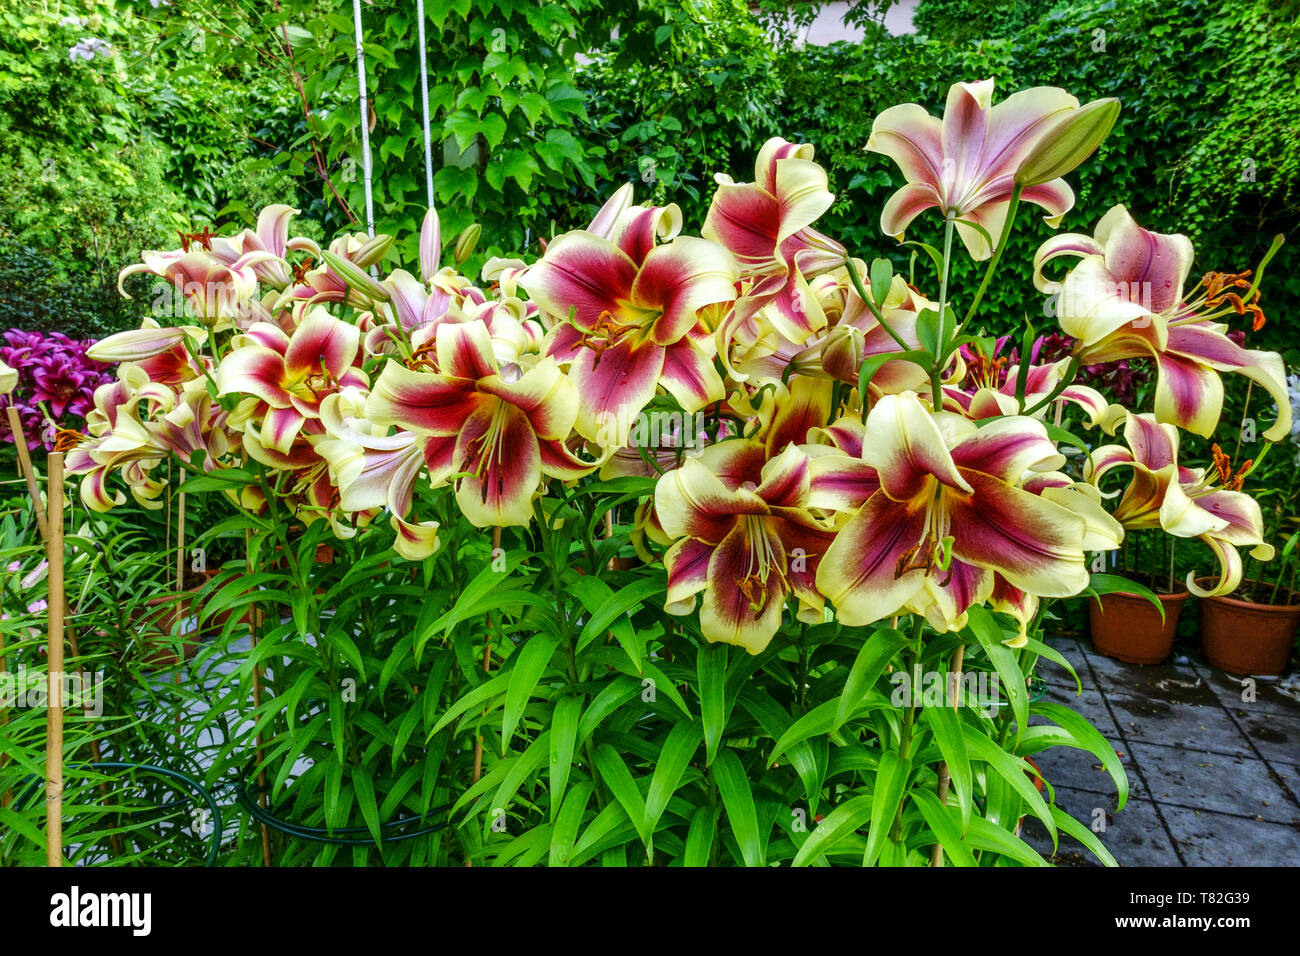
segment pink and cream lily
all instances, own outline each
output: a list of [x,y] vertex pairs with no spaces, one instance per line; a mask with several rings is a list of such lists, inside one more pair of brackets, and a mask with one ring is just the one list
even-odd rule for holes
[[824,454],[812,459],[811,506],[853,511],[818,568],[817,583],[846,625],[865,625],[908,609],[924,614],[939,631],[962,626],[968,606],[985,601],[992,592],[995,572],[1019,589],[1038,596],[1063,597],[1079,593],[1088,583],[1083,554],[1086,522],[1070,510],[1025,488],[1026,476],[1054,469],[1064,462],[1039,421],[1024,417],[1001,418],[978,428],[965,417],[945,412],[934,414],[911,392],[881,397],[869,414],[861,438],[861,460]]
[[522,281],[538,306],[554,320],[546,353],[566,365],[579,397],[575,429],[584,437],[611,449],[624,446],[634,420],[662,385],[689,414],[723,398],[723,382],[713,364],[713,339],[701,322],[701,312],[708,307],[733,300],[739,273],[735,261],[724,247],[701,238],[675,237],[681,221],[676,207],[652,208],[628,206],[630,189],[611,198],[593,223],[593,229],[566,233],[550,243],[543,258],[529,269]]
[[706,640],[742,646],[753,655],[765,649],[780,626],[787,596],[792,594],[799,599],[798,619],[816,624],[824,620],[823,599],[815,584],[816,569],[833,536],[832,530],[809,513],[810,460],[793,444],[770,461],[761,442],[736,439],[709,446],[701,454],[662,476],[656,485],[654,515],[663,534],[675,542],[663,556],[668,576],[665,610],[678,616],[694,612],[697,594],[704,591],[700,617],[701,630]]
[[[382,426],[393,425],[414,435],[434,486],[452,481],[460,509],[475,526],[523,526],[531,522],[533,501],[545,476],[570,481],[589,473],[599,463],[583,461],[566,446],[577,416],[579,400],[573,382],[561,372],[553,359],[544,358],[529,370],[508,377],[502,374],[487,327],[480,321],[439,325],[436,338],[436,371],[414,370],[391,359],[375,383],[366,408],[367,421]],[[400,448],[393,448],[393,471],[406,479],[409,465]]]
[[193,246],[189,251],[146,251],[141,254],[144,261],[125,267],[119,275],[118,288],[123,297],[130,297],[123,286],[125,279],[132,274],[151,274],[166,280],[173,288],[178,298],[172,310],[204,325],[219,329],[245,322],[260,309],[255,294],[257,290],[257,267],[280,261],[273,253],[262,250],[241,252],[227,240],[217,238],[212,242],[223,254]]
[[[1193,257],[1193,247],[1187,236],[1155,233],[1140,227],[1122,205],[1113,207],[1098,223],[1094,236],[1061,234],[1042,244],[1035,257],[1035,284],[1041,291],[1057,296],[1059,324],[1066,333],[1078,340],[1074,357],[1086,365],[1139,357],[1154,357],[1158,370],[1155,419],[1209,437],[1220,419],[1223,401],[1222,372],[1237,372],[1261,384],[1278,404],[1279,418],[1263,435],[1274,442],[1290,433],[1291,415],[1284,364],[1278,353],[1243,349],[1226,336],[1228,326],[1215,320],[1237,310],[1208,295],[1190,303],[1183,295]],[[1044,277],[1043,265],[1062,256],[1076,257],[1081,261],[1059,282]]]
[[287,454],[306,421],[319,418],[323,397],[347,386],[365,388],[369,383],[366,374],[356,366],[360,334],[358,328],[318,307],[308,312],[291,335],[268,323],[257,323],[231,341],[231,350],[222,360],[215,373],[219,395],[237,395],[244,398],[234,419],[238,423],[248,420],[260,421],[260,442],[272,450]]
[[105,512],[125,501],[120,493],[109,495],[106,480],[113,472],[119,472],[138,504],[155,510],[164,506],[159,497],[167,482],[153,477],[152,470],[173,454],[187,462],[202,451],[201,467],[208,471],[218,468],[218,460],[227,454],[231,444],[226,424],[226,413],[213,401],[203,380],[196,379],[185,384],[179,394],[164,386],[150,382],[138,367],[124,366],[119,381],[100,386],[95,395],[95,408],[87,415],[88,434],[67,449],[68,473],[83,475],[80,491],[83,502],[93,511]]
[[914,102],[891,107],[876,117],[866,149],[886,155],[896,162],[908,182],[887,201],[881,213],[881,231],[901,240],[910,222],[925,209],[937,208],[944,217],[952,220],[971,257],[977,260],[987,260],[993,252],[987,237],[967,223],[979,225],[995,241],[1002,229],[1015,187],[1022,186],[1021,199],[1043,207],[1053,228],[1074,204],[1074,192],[1061,177],[1085,160],[1108,133],[1118,113],[1118,100],[1098,100],[1081,108],[1077,99],[1059,88],[1041,87],[1020,91],[993,106],[993,79],[970,83],[954,83],[950,88],[942,121]]
[[426,465],[426,447],[437,449],[441,446],[413,432],[399,429],[389,436],[387,427],[377,426],[364,418],[365,398],[359,403],[345,391],[326,397],[322,407],[322,420],[328,436],[315,445],[315,451],[329,463],[330,477],[339,490],[339,506],[345,512],[364,513],[387,507],[395,535],[394,550],[408,560],[420,560],[434,553],[440,545],[437,521],[408,521],[413,504],[416,484]]
[[[945,407],[958,408],[974,421],[1008,415],[1017,415],[1020,410],[1016,397],[1020,367],[1013,365],[1004,370],[999,360],[976,353],[968,369],[967,377],[962,386],[945,386]],[[1126,410],[1121,406],[1108,402],[1102,394],[1089,386],[1071,384],[1062,390],[1052,402],[1035,413],[1039,417],[1045,416],[1049,407],[1074,405],[1085,414],[1085,427],[1101,427],[1110,434],[1122,419]],[[1024,400],[1026,409],[1033,407],[1049,396],[1060,382],[1068,365],[1068,359],[1029,367],[1024,372]]]
[[1108,444],[1093,451],[1084,470],[1087,480],[1099,486],[1106,474],[1120,467],[1130,470],[1130,481],[1112,515],[1128,529],[1160,529],[1179,538],[1198,538],[1209,546],[1219,561],[1219,582],[1208,590],[1197,584],[1195,572],[1188,572],[1187,587],[1198,596],[1231,594],[1241,582],[1242,564],[1237,547],[1250,547],[1252,556],[1264,562],[1271,559],[1275,549],[1264,541],[1263,517],[1257,501],[1239,490],[1246,468],[1234,475],[1230,464],[1215,445],[1215,469],[1190,469],[1178,464],[1179,434],[1175,426],[1158,422],[1152,414],[1128,414],[1123,434],[1128,447]]
[[763,144],[756,162],[754,183],[736,183],[726,174],[716,175],[717,187],[701,235],[728,248],[739,264],[741,277],[748,282],[732,320],[719,331],[719,350],[724,352],[734,326],[758,318],[792,343],[802,343],[826,326],[826,317],[808,283],[810,278],[844,264],[845,248],[811,226],[834,202],[825,170],[813,161],[814,147],[774,137]]

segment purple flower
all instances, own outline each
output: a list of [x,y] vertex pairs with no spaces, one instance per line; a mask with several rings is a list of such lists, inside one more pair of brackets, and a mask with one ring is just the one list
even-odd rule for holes
[[[19,372],[19,381],[9,399],[18,411],[29,449],[52,448],[52,433],[58,428],[78,428],[93,404],[94,390],[100,385],[113,380],[111,366],[88,359],[86,352],[94,341],[75,340],[60,332],[43,333],[11,328],[0,337],[0,360]],[[6,420],[0,418],[0,439],[13,442]]]

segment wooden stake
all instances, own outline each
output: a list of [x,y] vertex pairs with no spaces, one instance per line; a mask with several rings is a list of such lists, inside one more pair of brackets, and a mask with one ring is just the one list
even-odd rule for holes
[[[964,644],[960,644],[954,653],[949,670],[951,683],[947,689],[947,706],[957,709],[959,702],[959,694],[964,656]],[[950,771],[946,762],[941,762],[938,779],[938,798],[941,805],[945,805],[950,785]],[[932,849],[930,865],[934,867],[942,866],[943,856],[942,844],[936,843]]]
[[[269,809],[265,771],[262,767],[263,757],[263,741],[262,732],[259,728],[256,734],[256,755],[258,763],[259,803],[263,810]],[[254,652],[258,646],[261,623],[261,609],[255,603],[248,606],[250,633],[250,653]],[[269,830],[267,824],[261,823],[261,831],[264,866],[269,868],[272,864]],[[253,701],[255,710],[259,710],[262,698],[261,679],[261,666],[253,669]],[[251,530],[245,530],[246,566],[250,575],[254,573],[251,550]]]
[[[38,481],[27,450],[25,431],[15,409],[11,406],[7,409],[11,430],[18,452],[19,470],[27,485],[32,500],[42,544],[48,546],[48,524],[39,493]],[[80,658],[79,647],[74,628],[65,621],[64,627],[67,646],[74,659]],[[102,763],[102,755],[98,737],[92,734],[89,744],[93,763]],[[5,672],[4,637],[0,634],[0,673]],[[7,790],[0,802],[0,807],[8,807],[12,795]],[[108,785],[101,782],[99,789],[107,801],[109,796]],[[120,842],[117,834],[110,837],[116,851],[120,853]],[[90,716],[91,707],[88,703],[84,711]],[[6,761],[0,756],[0,767]],[[2,722],[7,722],[7,714],[5,718]]]
[[63,863],[62,813],[63,779],[63,730],[64,608],[63,500],[64,461],[62,452],[52,452],[48,460],[48,498],[49,508],[46,545],[48,565],[48,629],[47,644],[48,680],[46,756],[47,866],[60,867]]
[[39,488],[28,450],[25,433],[17,409],[10,404],[6,410],[17,454],[21,475],[25,479],[34,508],[38,530],[43,541],[47,540],[49,536],[47,521]]
[[[487,625],[483,661],[483,669],[486,675],[490,672],[493,629],[493,618],[489,612],[485,617]],[[477,783],[481,777],[483,752],[483,742],[481,734],[477,734],[475,740],[472,782]],[[494,560],[500,547],[501,535],[501,527],[494,527],[492,534],[492,552],[490,560]],[[487,712],[485,707],[483,714]]]
[[[186,658],[184,628],[184,618],[186,605],[184,593],[185,517],[185,492],[180,492],[178,496],[177,523],[176,589],[177,593],[175,619],[175,630],[178,641],[178,665],[174,678],[174,684],[180,685],[182,671]],[[181,715],[178,710],[177,719],[177,727],[179,732]],[[195,623],[197,629],[197,619]]]
[[[5,643],[3,632],[0,632],[0,680],[7,670]],[[12,800],[12,792],[7,788],[0,795],[0,809],[8,808]],[[7,576],[0,573],[0,599],[6,594]],[[0,726],[7,725],[9,716],[7,707],[0,711]],[[8,761],[10,756],[6,753],[0,753],[0,770]]]

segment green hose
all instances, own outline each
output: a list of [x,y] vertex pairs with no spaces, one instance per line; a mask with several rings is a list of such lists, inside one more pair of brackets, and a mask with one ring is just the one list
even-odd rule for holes
[[[179,772],[150,764],[118,762],[102,762],[73,765],[81,770],[109,770],[114,769],[137,770],[156,774],[180,783],[200,796],[212,814],[213,824],[213,832],[204,866],[210,867],[215,865],[220,846],[223,828],[220,808],[211,794],[195,779]],[[42,779],[38,777],[30,777],[27,789],[21,791],[15,799],[15,803],[20,805],[32,793],[39,789]],[[177,805],[172,803],[160,808],[150,808],[155,810]],[[140,812],[124,810],[123,812]]]

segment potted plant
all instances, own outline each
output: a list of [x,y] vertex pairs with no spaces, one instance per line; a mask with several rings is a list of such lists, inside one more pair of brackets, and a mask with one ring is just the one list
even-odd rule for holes
[[[1169,570],[1167,574],[1131,569],[1130,560],[1138,568],[1144,567],[1143,560],[1164,557],[1159,540],[1149,547],[1140,547],[1136,534],[1130,534],[1121,552],[1123,565],[1129,578],[1141,585],[1141,589],[1123,590],[1121,582],[1116,582],[1117,590],[1094,594],[1088,604],[1090,633],[1094,649],[1099,653],[1124,662],[1143,665],[1159,664],[1168,657],[1172,649],[1181,610],[1190,593],[1186,587],[1179,587],[1173,572],[1173,543],[1169,538]],[[1158,557],[1152,549],[1162,551]]]
[[1200,632],[1204,657],[1214,667],[1233,674],[1280,676],[1285,670],[1291,655],[1295,633],[1300,621],[1300,594],[1296,589],[1296,563],[1293,559],[1300,533],[1291,534],[1282,550],[1270,583],[1266,568],[1262,564],[1257,578],[1244,581],[1232,595],[1207,597],[1202,600]]

